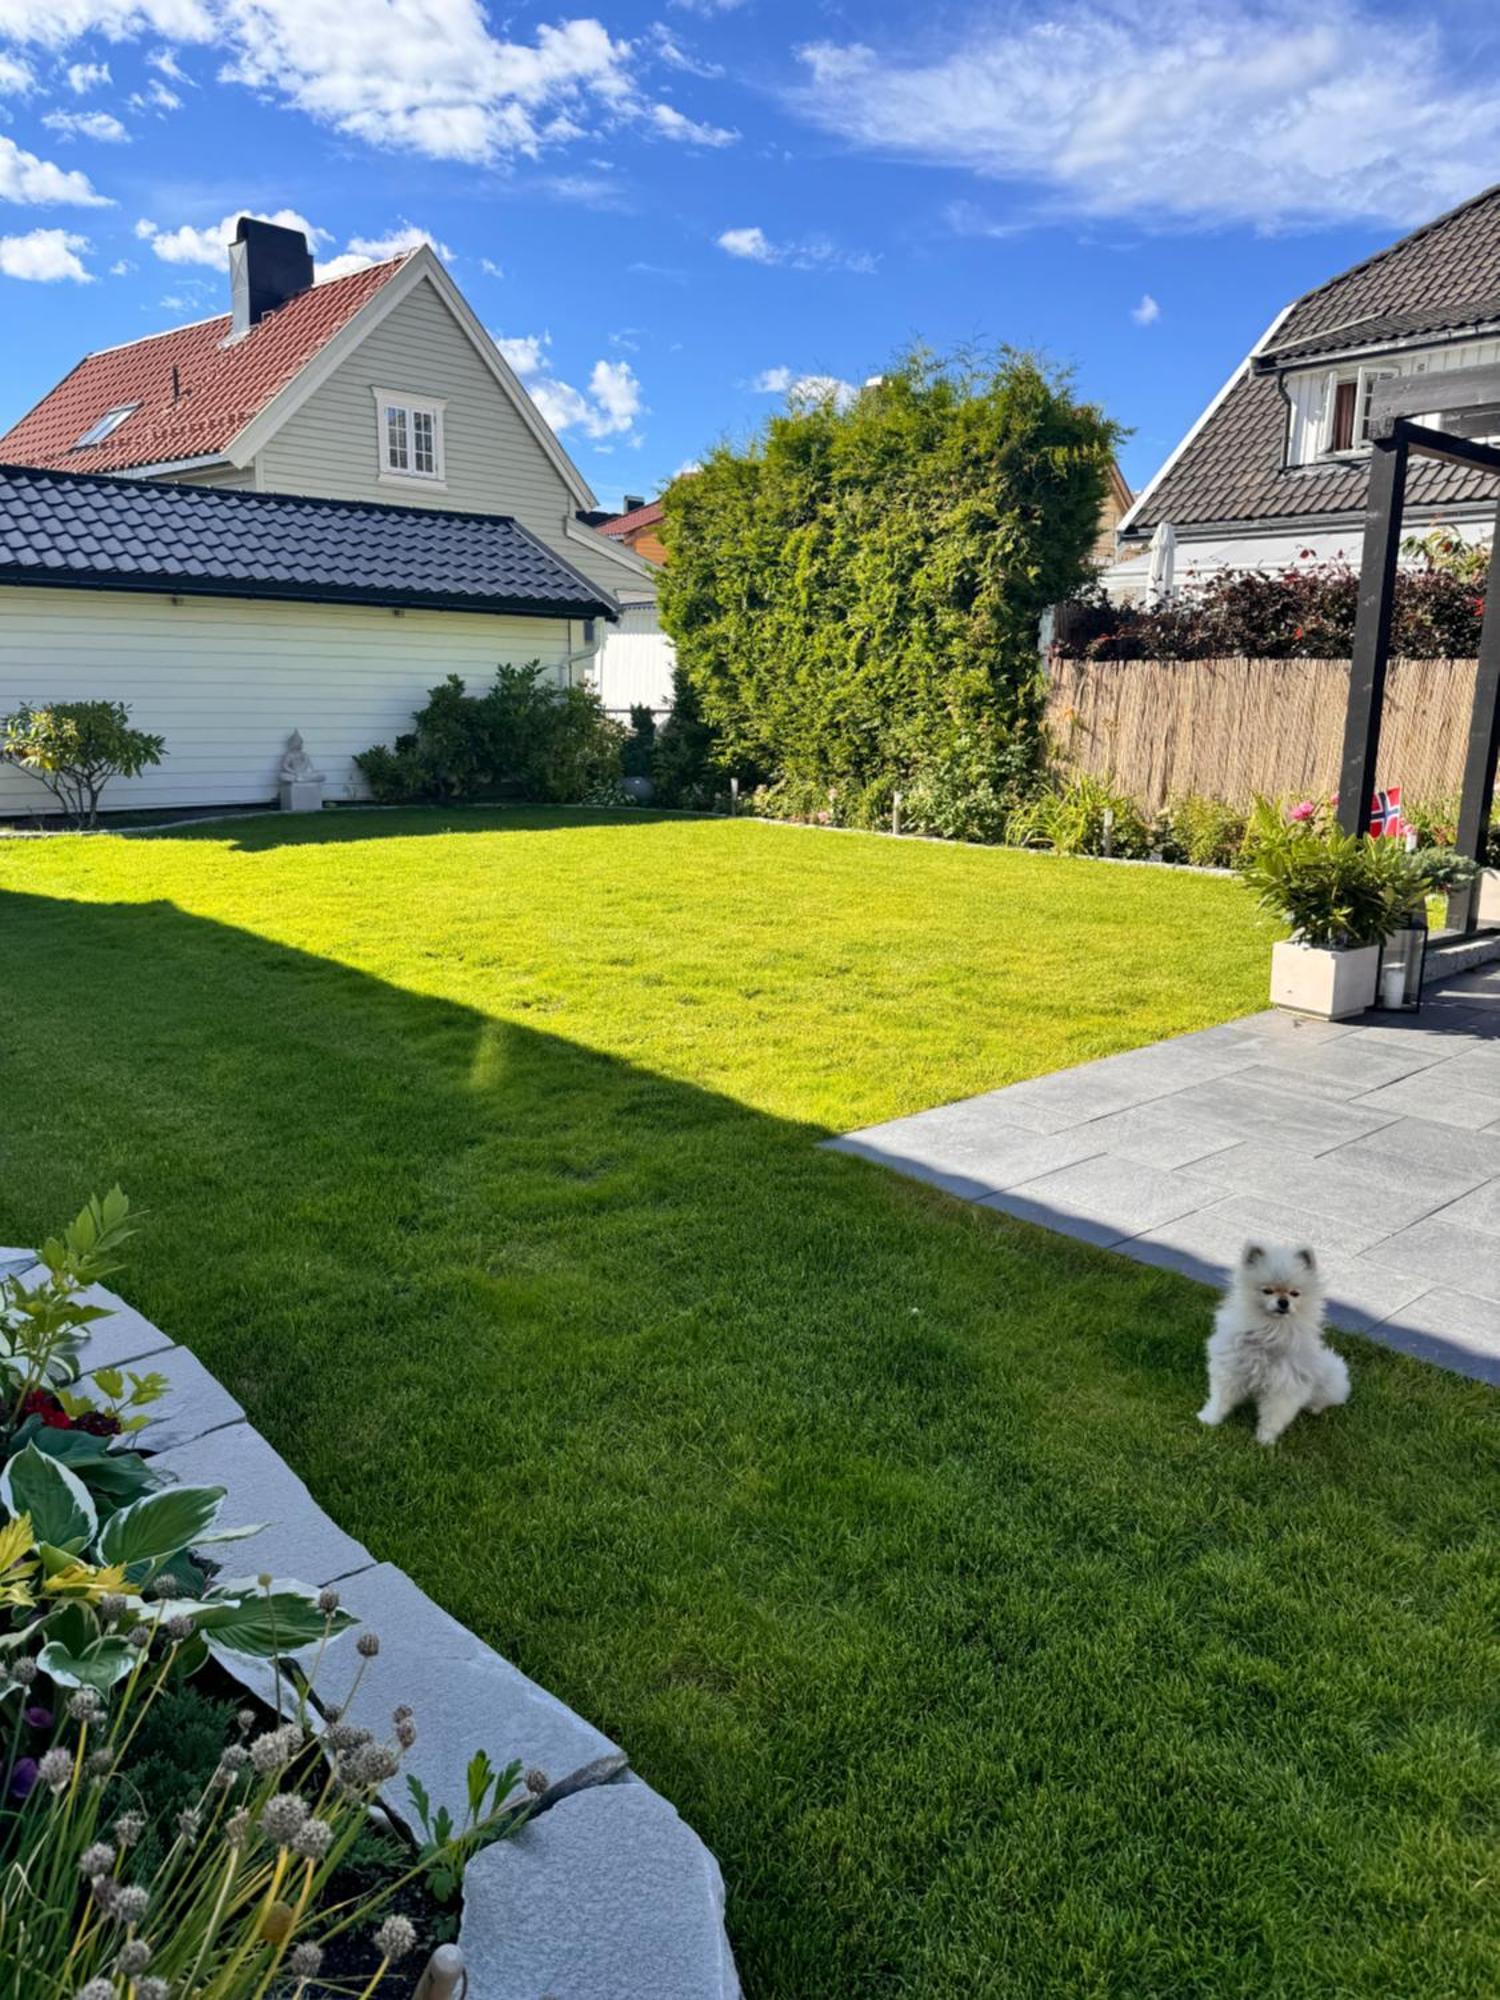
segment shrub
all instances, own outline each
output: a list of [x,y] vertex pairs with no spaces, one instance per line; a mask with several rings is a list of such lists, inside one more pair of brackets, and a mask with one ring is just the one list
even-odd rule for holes
[[[1223,571],[1187,583],[1175,601],[1156,609],[1114,605],[1102,595],[1070,605],[1062,621],[1056,651],[1065,658],[1185,660],[1203,658],[1340,658],[1348,656],[1353,639],[1359,582],[1357,572],[1344,563],[1291,567],[1282,571]],[[1436,559],[1419,544],[1427,559],[1420,567],[1398,570],[1394,598],[1392,650],[1408,658],[1471,658],[1476,654],[1484,607],[1483,590],[1459,567]]]
[[163,760],[165,738],[131,727],[126,704],[94,699],[23,708],[0,720],[0,757],[38,779],[56,797],[72,825],[86,830],[97,827],[100,796],[108,782],[115,776],[133,777]]
[[1040,792],[1009,813],[1005,836],[1012,844],[1049,847],[1062,854],[1102,855],[1105,851],[1105,813],[1113,814],[1109,849],[1120,858],[1145,858],[1153,849],[1152,831],[1136,803],[1106,780],[1081,771]]
[[654,713],[648,705],[638,704],[630,708],[630,732],[623,745],[621,764],[622,775],[628,778],[651,779],[658,730]]
[[[707,722],[696,690],[680,663],[673,670],[673,709],[654,737],[650,771],[658,800],[665,805],[692,810],[711,810],[719,796],[727,790],[727,772],[720,761],[716,734]],[[756,773],[748,770],[742,774],[753,784]]]
[[1408,913],[1422,906],[1433,883],[1427,867],[1398,840],[1347,834],[1311,815],[1300,822],[1284,822],[1278,836],[1264,836],[1241,864],[1241,875],[1261,905],[1287,923],[1295,941],[1324,948],[1358,947],[1380,942],[1400,928]]
[[[661,580],[661,614],[699,708],[689,719],[681,701],[662,738],[705,722],[718,738],[713,750],[699,742],[691,777],[674,770],[675,798],[709,788],[706,764],[765,779],[786,778],[857,793],[876,781],[1005,794],[1018,763],[1030,770],[1039,758],[1042,685],[1036,638],[1042,609],[1082,585],[1118,431],[1094,409],[1073,400],[1064,381],[1032,358],[1007,352],[985,369],[909,355],[846,407],[819,398],[771,419],[763,435],[742,450],[721,445],[692,477],[674,482],[665,497],[672,561]],[[976,823],[943,799],[933,804],[934,821]],[[962,772],[943,768],[957,754]]]
[[1222,801],[1200,794],[1189,794],[1171,802],[1165,816],[1163,844],[1168,854],[1198,867],[1230,867],[1244,844],[1247,827],[1247,813]]
[[619,777],[623,731],[605,714],[595,690],[583,687],[556,688],[545,684],[539,661],[520,666],[501,665],[490,687],[477,696],[469,693],[456,674],[429,691],[428,704],[414,716],[414,730],[398,738],[393,748],[374,746],[353,759],[378,803],[398,803],[419,800],[469,800],[506,793],[547,803],[574,803]]

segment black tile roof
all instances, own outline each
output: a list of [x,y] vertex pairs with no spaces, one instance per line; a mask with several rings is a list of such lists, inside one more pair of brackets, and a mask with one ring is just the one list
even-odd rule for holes
[[[1176,526],[1250,521],[1269,524],[1325,514],[1363,513],[1368,471],[1366,461],[1282,469],[1288,417],[1273,364],[1303,356],[1346,350],[1374,339],[1433,338],[1500,315],[1500,188],[1496,185],[1297,300],[1266,344],[1265,355],[1273,365],[1263,373],[1247,364],[1213,413],[1146,494],[1129,530],[1131,538],[1148,537],[1162,519]],[[1495,499],[1495,480],[1472,469],[1419,460],[1410,467],[1407,506],[1444,508]]]
[[615,601],[509,517],[197,487],[183,484],[0,465],[0,582],[517,614],[556,618],[618,615]]

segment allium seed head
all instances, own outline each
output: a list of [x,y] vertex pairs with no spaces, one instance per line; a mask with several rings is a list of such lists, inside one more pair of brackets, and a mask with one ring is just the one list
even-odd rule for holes
[[152,1628],[142,1621],[131,1627],[126,1636],[127,1643],[135,1650],[143,1651],[149,1648],[152,1637]]
[[296,1793],[283,1793],[275,1796],[266,1803],[261,1814],[261,1826],[267,1837],[277,1846],[287,1845],[308,1817],[308,1808],[304,1800]]
[[223,1832],[225,1841],[232,1847],[238,1847],[244,1844],[250,1825],[250,1815],[247,1808],[239,1808],[226,1820]]
[[380,1784],[395,1776],[399,1767],[396,1755],[385,1745],[370,1742],[354,1752],[349,1761],[352,1775],[358,1783],[371,1786]]
[[295,1947],[288,1961],[290,1973],[296,1978],[307,1980],[316,1977],[322,1966],[323,1950],[318,1944],[308,1941]]
[[109,1874],[113,1869],[116,1857],[114,1848],[106,1842],[97,1842],[87,1847],[78,1862],[80,1872],[90,1880],[98,1876]]
[[85,1722],[93,1721],[101,1712],[103,1704],[98,1691],[88,1685],[77,1689],[70,1698],[68,1705],[68,1714],[73,1719]]
[[113,1913],[118,1921],[128,1924],[138,1923],[146,1914],[150,1903],[149,1893],[145,1888],[137,1885],[127,1885],[119,1888],[113,1903]]
[[414,1712],[408,1704],[398,1704],[392,1712],[392,1721],[399,1725],[402,1721],[411,1719]]
[[128,1846],[139,1840],[146,1826],[145,1814],[132,1810],[120,1815],[116,1821],[113,1829],[122,1846]]
[[236,1725],[241,1734],[247,1734],[255,1725],[257,1718],[255,1711],[247,1708],[239,1711],[236,1716]]
[[380,1650],[380,1641],[377,1634],[367,1631],[360,1634],[356,1642],[356,1651],[362,1657],[367,1659],[376,1657]]
[[396,1734],[398,1742],[403,1750],[411,1749],[416,1740],[417,1733],[414,1721],[409,1716],[403,1718],[396,1723]]
[[150,1964],[152,1956],[151,1946],[143,1939],[131,1939],[121,1950],[116,1959],[117,1970],[127,1978],[133,1978],[144,1972]]
[[182,1810],[177,1817],[177,1829],[180,1837],[188,1844],[197,1840],[201,1834],[202,1824],[201,1812],[196,1808],[189,1807]]
[[10,1677],[20,1686],[30,1686],[37,1678],[38,1668],[36,1661],[28,1657],[24,1657],[15,1661],[10,1668]]
[[327,1739],[331,1748],[337,1752],[344,1752],[355,1749],[372,1740],[372,1732],[360,1726],[341,1722],[333,1725],[327,1732]]
[[84,1766],[90,1776],[101,1780],[109,1775],[114,1767],[114,1759],[112,1751],[106,1746],[100,1746],[89,1753]]
[[137,1983],[135,2000],[171,2000],[169,1985],[165,1980],[155,1977],[149,1977]]
[[115,2000],[115,1989],[113,1980],[105,1976],[91,1980],[77,1990],[73,2000]]
[[327,1822],[316,1819],[308,1819],[297,1831],[290,1844],[294,1852],[300,1857],[316,1861],[324,1858],[332,1844],[334,1830]]
[[415,1947],[416,1939],[415,1929],[410,1920],[400,1915],[393,1915],[386,1918],[377,1931],[375,1937],[375,1946],[383,1959],[395,1961],[407,1955]]
[[547,1773],[538,1767],[532,1767],[525,1772],[524,1779],[525,1788],[531,1795],[539,1797],[549,1789],[550,1781]]
[[38,1778],[54,1792],[60,1791],[68,1784],[72,1771],[72,1759],[67,1751],[59,1747],[54,1747],[45,1753],[38,1764]]
[[125,1597],[117,1593],[107,1593],[99,1599],[98,1609],[100,1617],[107,1623],[114,1623],[123,1615],[126,1605]]
[[194,1626],[192,1619],[184,1614],[175,1614],[166,1620],[163,1629],[170,1643],[181,1645],[193,1636]]
[[337,1589],[327,1586],[319,1594],[317,1600],[317,1608],[322,1615],[329,1618],[338,1610],[340,1603],[340,1595]]
[[301,1747],[301,1730],[294,1722],[256,1738],[251,1744],[249,1750],[251,1764],[258,1775],[267,1775],[285,1766]]

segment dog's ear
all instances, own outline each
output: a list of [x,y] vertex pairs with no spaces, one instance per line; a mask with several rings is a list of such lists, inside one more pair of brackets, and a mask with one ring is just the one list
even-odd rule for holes
[[1247,1243],[1242,1254],[1242,1263],[1247,1268],[1252,1268],[1259,1264],[1264,1258],[1265,1252],[1262,1246],[1253,1242]]
[[1306,1270],[1311,1273],[1317,1269],[1315,1255],[1311,1247],[1302,1247],[1296,1253],[1297,1259]]

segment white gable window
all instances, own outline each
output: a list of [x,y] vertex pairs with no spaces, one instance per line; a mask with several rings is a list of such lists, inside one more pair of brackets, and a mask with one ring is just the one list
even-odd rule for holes
[[1376,384],[1401,372],[1393,367],[1362,366],[1330,373],[1326,384],[1321,452],[1323,456],[1344,457],[1362,454],[1369,449],[1371,401]]
[[73,442],[71,449],[79,449],[99,444],[112,435],[140,406],[138,402],[114,407],[103,415]]
[[444,482],[444,400],[417,396],[377,388],[374,392],[377,413],[379,476],[382,481],[413,482],[442,486]]

